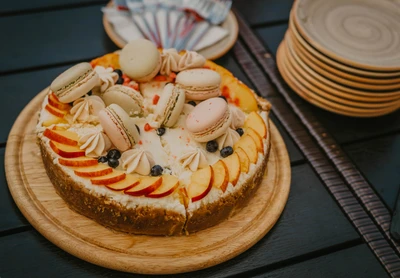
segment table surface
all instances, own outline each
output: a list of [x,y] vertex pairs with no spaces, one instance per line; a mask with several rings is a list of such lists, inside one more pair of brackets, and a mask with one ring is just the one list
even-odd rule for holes
[[[271,116],[284,138],[289,152],[292,168],[292,180],[290,196],[284,212],[274,228],[252,248],[233,259],[222,264],[196,272],[179,275],[173,277],[225,277],[230,276],[251,277],[389,277],[384,267],[357,230],[304,155],[301,148],[295,144],[289,132],[285,129],[276,116]],[[100,0],[23,0],[3,2],[0,11],[0,32],[3,38],[0,48],[0,83],[1,87],[0,102],[0,163],[4,163],[4,153],[8,134],[15,119],[27,103],[62,71],[78,62],[87,61],[117,49],[103,31],[101,8],[107,2]],[[384,117],[372,119],[355,119],[336,115],[304,103],[312,113],[333,136],[336,141],[366,179],[389,211],[393,211],[400,182],[400,111]],[[9,193],[4,173],[4,165],[1,165],[0,180],[0,277],[121,277],[140,277],[103,268],[78,259],[57,247],[40,235],[20,213]],[[233,4],[261,40],[274,54],[287,28],[289,13],[293,0],[236,0]],[[232,50],[217,61],[250,87],[255,88],[234,53]]]

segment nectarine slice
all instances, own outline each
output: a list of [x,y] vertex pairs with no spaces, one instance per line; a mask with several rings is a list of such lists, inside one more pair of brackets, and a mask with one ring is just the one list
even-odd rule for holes
[[129,189],[124,191],[125,194],[128,194],[134,196],[138,196],[147,195],[159,188],[161,186],[163,179],[161,176],[155,177],[147,176],[143,176],[145,177],[140,178],[139,184]]
[[212,186],[222,190],[224,192],[225,192],[229,182],[229,173],[227,167],[223,161],[219,160],[214,164],[212,165],[214,176],[213,182]]
[[52,106],[49,104],[48,103],[45,107],[45,109],[53,115],[59,117],[59,118],[63,118],[67,113],[67,111],[61,110]]
[[56,130],[46,129],[43,134],[45,136],[51,140],[60,143],[73,146],[77,146],[78,144],[79,137],[76,133],[64,130]]
[[71,158],[85,156],[85,151],[76,146],[72,146],[59,143],[52,141],[50,141],[50,146],[54,152],[61,156],[65,158]]
[[90,178],[93,177],[97,177],[104,176],[113,172],[113,169],[110,167],[103,164],[99,164],[94,166],[89,167],[85,167],[74,170],[74,173],[78,176],[82,177],[86,177]]
[[234,145],[234,150],[235,150],[239,147],[240,147],[245,151],[249,158],[251,163],[256,163],[258,159],[258,153],[256,144],[253,138],[249,135],[244,134]]
[[104,176],[92,178],[90,179],[93,185],[107,185],[118,182],[125,179],[126,175],[124,172],[118,171],[113,171],[113,172]]
[[167,196],[171,194],[178,188],[179,184],[179,179],[176,177],[172,175],[163,175],[162,178],[162,183],[160,187],[159,187],[154,191],[146,195],[147,197],[154,198],[159,198]]
[[211,166],[207,166],[207,167],[200,169],[193,173],[191,177],[191,181],[188,187],[187,188],[187,193],[192,202],[195,202],[202,199],[203,198],[209,193],[212,187],[213,181],[213,170]]
[[228,170],[229,174],[229,182],[233,184],[231,185],[236,185],[240,175],[240,162],[238,154],[235,151],[234,153],[227,157],[223,159],[223,161],[225,164]]
[[50,93],[48,96],[48,103],[52,106],[60,110],[67,111],[69,111],[71,107],[69,104],[60,102],[57,97],[56,97],[54,93]]
[[240,162],[240,166],[241,172],[248,173],[250,164],[250,160],[248,156],[244,150],[240,147],[239,147],[234,151],[238,154]]
[[59,158],[58,160],[60,164],[64,166],[77,167],[86,167],[93,166],[98,164],[98,161],[95,159],[84,157],[80,157],[76,158],[69,159],[65,158]]
[[262,138],[253,128],[249,127],[248,127],[245,134],[248,134],[253,139],[256,144],[256,145],[258,152],[263,153],[264,151],[264,145],[262,139]]
[[47,127],[51,126],[51,125],[63,123],[68,123],[65,119],[57,117],[53,115],[52,116],[52,117],[42,122],[42,126]]
[[262,138],[266,138],[267,134],[267,131],[266,126],[263,119],[262,118],[257,112],[251,112],[247,117],[245,121],[244,126],[246,128],[250,127],[251,128],[259,134]]
[[127,174],[124,180],[114,183],[106,185],[106,187],[112,190],[116,191],[120,191],[129,189],[139,184],[140,179],[139,177],[135,175]]

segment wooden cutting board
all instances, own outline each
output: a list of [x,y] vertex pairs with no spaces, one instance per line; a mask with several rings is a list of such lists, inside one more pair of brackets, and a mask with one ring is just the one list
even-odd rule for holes
[[192,271],[210,267],[228,260],[247,250],[265,235],[274,225],[283,211],[289,194],[291,174],[289,157],[283,140],[275,126],[271,123],[272,148],[266,174],[256,194],[246,207],[231,218],[216,226],[188,236],[162,237],[132,235],[114,231],[104,227],[89,219],[71,210],[56,192],[45,171],[34,131],[41,103],[46,93],[45,89],[29,103],[16,120],[8,138],[5,157],[5,170],[9,189],[18,207],[31,224],[44,236],[53,243],[71,254],[89,262],[105,267],[126,272],[149,274],[171,274]]

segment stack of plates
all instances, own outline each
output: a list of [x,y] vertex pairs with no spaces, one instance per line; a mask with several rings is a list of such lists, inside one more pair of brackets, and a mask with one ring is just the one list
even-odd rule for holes
[[312,104],[335,113],[355,117],[373,117],[388,114],[400,108],[400,2],[385,0],[297,0],[294,4],[291,14],[289,27],[281,44],[278,49],[277,60],[279,70],[283,78],[294,91]]

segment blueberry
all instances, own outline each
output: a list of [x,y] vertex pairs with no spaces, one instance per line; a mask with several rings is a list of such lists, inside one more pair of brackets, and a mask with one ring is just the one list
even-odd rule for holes
[[108,165],[113,168],[116,168],[119,164],[119,163],[118,159],[110,158],[108,160]]
[[120,158],[121,156],[121,154],[119,150],[115,149],[110,149],[112,150],[109,150],[107,154],[107,158],[110,160],[111,159],[116,159],[116,160]]
[[124,79],[120,76],[116,82],[115,84],[123,84],[124,83]]
[[241,137],[244,133],[243,129],[241,128],[237,128],[236,131]]
[[220,155],[225,158],[226,157],[232,154],[233,152],[233,148],[229,146],[226,147],[225,147],[220,151]]
[[164,127],[160,127],[162,128],[158,128],[156,131],[157,135],[161,136],[165,134],[166,130]]
[[107,163],[108,159],[107,156],[102,156],[98,158],[98,162],[101,163]]
[[214,140],[210,141],[208,141],[206,145],[206,149],[207,151],[212,153],[217,151],[218,149],[218,143]]
[[193,106],[196,106],[196,102],[194,101],[190,101],[187,103]]
[[163,170],[163,168],[159,165],[155,165],[151,168],[150,175],[153,176],[160,176],[162,174]]
[[218,97],[224,99],[227,103],[227,100],[225,96],[221,95],[222,96],[218,96]]
[[92,95],[92,91],[90,91],[86,94],[90,96]]
[[120,77],[122,77],[123,74],[121,70],[120,69],[116,69],[112,72],[116,72],[119,76]]
[[135,124],[137,130],[140,136],[140,130],[139,126]]

